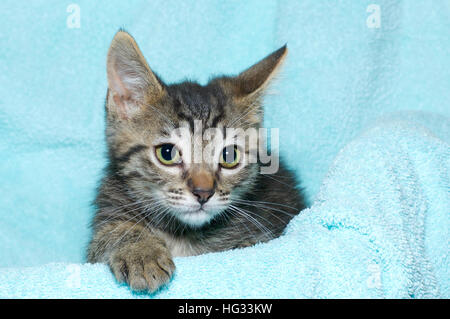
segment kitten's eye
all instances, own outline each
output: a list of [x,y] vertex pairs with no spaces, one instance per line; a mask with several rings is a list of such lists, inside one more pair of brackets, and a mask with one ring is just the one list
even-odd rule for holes
[[240,158],[240,151],[236,145],[231,145],[224,148],[220,159],[220,165],[224,168],[230,169],[235,167],[239,164]]
[[175,165],[181,163],[181,159],[180,152],[173,144],[164,144],[160,145],[155,148],[157,158],[162,164],[172,166],[170,165]]

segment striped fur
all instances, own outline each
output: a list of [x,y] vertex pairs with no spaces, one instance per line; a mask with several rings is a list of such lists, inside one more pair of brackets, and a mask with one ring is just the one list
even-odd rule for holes
[[[106,102],[107,122],[106,135],[109,153],[109,162],[99,188],[95,203],[97,212],[92,224],[94,234],[88,249],[88,262],[106,262],[119,281],[125,281],[135,290],[153,291],[170,280],[175,267],[172,261],[173,256],[187,256],[248,246],[278,237],[292,217],[306,206],[294,176],[281,162],[278,172],[272,175],[259,174],[261,163],[245,163],[235,170],[222,169],[212,160],[205,160],[200,163],[183,163],[175,167],[165,167],[155,158],[155,147],[159,144],[169,141],[183,149],[183,156],[193,151],[192,143],[199,143],[203,148],[207,141],[192,141],[197,123],[201,123],[202,134],[211,128],[218,128],[225,133],[227,127],[260,128],[263,118],[262,98],[265,89],[286,55],[287,49],[283,47],[235,77],[218,77],[203,86],[193,82],[185,82],[169,85],[165,84],[149,67],[133,38],[124,31],[120,31],[113,40],[108,55],[108,89]],[[201,211],[190,208],[196,201],[188,186],[189,179],[199,171],[206,172],[214,181],[214,194]],[[244,156],[248,157],[249,148],[244,148]]]

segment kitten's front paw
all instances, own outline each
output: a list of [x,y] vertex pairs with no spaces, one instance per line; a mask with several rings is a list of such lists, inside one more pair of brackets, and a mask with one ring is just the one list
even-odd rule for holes
[[116,250],[111,256],[109,265],[118,282],[125,282],[135,291],[146,291],[153,292],[163,285],[170,281],[175,269],[170,253],[167,248],[161,245],[149,243],[136,243],[129,244]]

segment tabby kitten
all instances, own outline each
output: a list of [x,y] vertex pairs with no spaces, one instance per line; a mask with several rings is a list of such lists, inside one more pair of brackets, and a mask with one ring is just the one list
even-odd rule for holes
[[[127,32],[119,31],[112,40],[107,59],[108,90],[106,104],[106,135],[109,153],[109,163],[96,198],[97,212],[92,224],[94,234],[88,248],[88,261],[107,263],[118,281],[128,283],[133,290],[153,292],[169,281],[175,269],[172,257],[188,256],[249,246],[280,236],[291,218],[304,208],[304,200],[296,185],[295,177],[281,163],[277,172],[271,175],[260,174],[261,161],[249,161],[251,147],[228,143],[230,138],[225,134],[214,147],[209,159],[195,162],[187,160],[195,146],[203,147],[206,141],[192,139],[200,124],[201,134],[209,128],[219,128],[219,133],[233,125],[243,129],[261,127],[263,118],[261,102],[265,88],[287,54],[286,45],[235,77],[216,77],[204,86],[189,81],[168,86],[151,70],[133,38]],[[179,128],[184,128],[184,133],[180,133]]]

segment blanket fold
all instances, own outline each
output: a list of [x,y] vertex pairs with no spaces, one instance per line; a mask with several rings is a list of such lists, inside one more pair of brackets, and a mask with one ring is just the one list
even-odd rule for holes
[[[449,152],[450,130],[450,41],[450,8],[446,0],[378,0],[374,3],[362,1],[270,0],[196,0],[77,1],[43,0],[26,1],[3,0],[0,7],[0,297],[94,297],[129,298],[317,297],[408,298],[449,297],[450,268],[448,259],[450,198]],[[152,69],[168,84],[190,78],[206,84],[211,75],[235,74],[287,43],[289,52],[284,65],[264,101],[264,127],[279,128],[280,152],[288,165],[300,178],[311,205],[289,224],[285,235],[271,242],[240,250],[176,259],[177,271],[170,285],[153,295],[135,295],[125,286],[117,284],[106,266],[84,264],[86,247],[91,235],[89,225],[94,213],[92,202],[106,161],[104,100],[107,88],[105,64],[108,45],[121,26],[133,35]]]
[[[0,268],[0,297],[147,298],[417,298],[449,298],[449,263],[448,256],[449,220],[448,216],[450,204],[449,191],[450,150],[449,141],[450,124],[447,119],[432,116],[434,123],[427,114],[402,114],[380,122],[345,147],[337,156],[312,207],[303,211],[291,221],[284,235],[270,242],[243,249],[192,257],[176,258],[177,271],[171,283],[153,295],[133,294],[125,285],[117,285],[106,265],[56,264],[20,269]],[[438,134],[428,127],[430,123],[445,130]],[[421,117],[426,124],[419,125]]]

